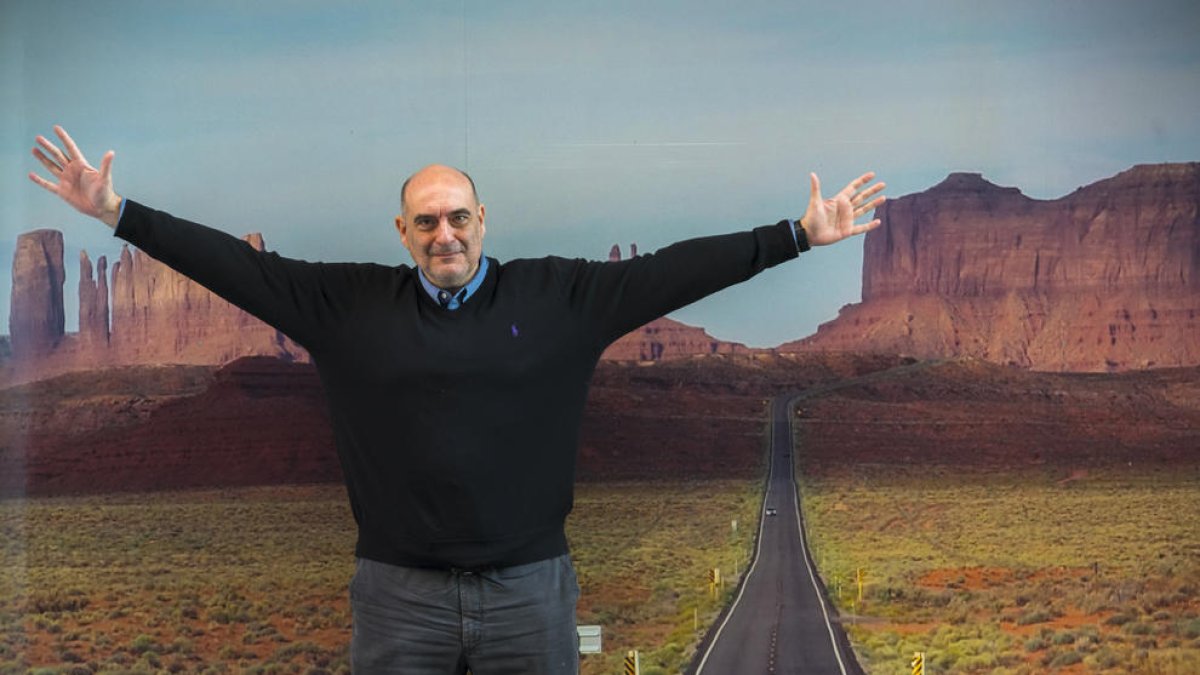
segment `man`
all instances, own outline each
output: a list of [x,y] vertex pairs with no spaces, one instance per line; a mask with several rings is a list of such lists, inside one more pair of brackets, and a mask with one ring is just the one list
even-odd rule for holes
[[260,251],[231,236],[121,198],[112,188],[110,150],[94,170],[65,131],[55,126],[63,149],[40,135],[33,153],[55,181],[30,173],[31,179],[80,211],[115,227],[116,234],[290,336],[311,353],[327,393],[338,451],[358,529],[356,572],[350,587],[354,624],[350,658],[355,672],[456,673],[574,673],[578,668],[575,610],[578,589],[563,530],[572,502],[577,437],[591,375],[603,350],[621,334],[807,250],[865,232],[880,222],[853,223],[884,200],[868,172],[830,199],[822,200],[814,173],[809,207],[799,223],[788,220],[742,233],[684,241],[648,255],[610,264],[550,257],[502,263],[482,256],[486,212],[468,175],[446,166],[428,166],[405,181],[396,226],[417,267],[303,262]]

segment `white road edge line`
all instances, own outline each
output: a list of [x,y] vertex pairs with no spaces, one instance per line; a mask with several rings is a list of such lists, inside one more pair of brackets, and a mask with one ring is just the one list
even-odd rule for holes
[[[831,641],[832,647],[842,675],[848,675],[841,655],[841,651],[837,642],[835,633],[829,618],[825,598],[821,588],[816,579],[815,574],[809,562],[811,557],[800,511],[800,493],[795,481],[795,453],[793,452],[788,455],[791,459],[792,480],[796,495],[795,507],[796,511],[798,531],[801,540],[805,564],[822,610],[823,616]],[[788,413],[788,420],[789,438],[792,439],[793,451],[795,434],[792,428],[793,417],[791,412],[795,403],[800,397],[787,400],[785,409]]]

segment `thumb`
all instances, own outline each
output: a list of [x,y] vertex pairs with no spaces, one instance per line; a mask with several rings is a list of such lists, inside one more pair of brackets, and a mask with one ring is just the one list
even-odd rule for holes
[[810,175],[811,195],[811,199],[817,201],[821,201],[819,178],[815,172],[811,172]]

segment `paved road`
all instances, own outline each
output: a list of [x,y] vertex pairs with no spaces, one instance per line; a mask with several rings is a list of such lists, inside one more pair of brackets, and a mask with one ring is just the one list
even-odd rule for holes
[[792,455],[793,438],[790,425],[790,401],[797,396],[784,396],[774,400],[772,407],[771,436],[771,465],[764,507],[776,509],[776,516],[762,516],[755,559],[733,604],[708,645],[702,645],[695,671],[698,675],[821,674],[858,675],[863,672],[851,653],[832,607],[827,604],[805,545],[801,515],[798,507]]

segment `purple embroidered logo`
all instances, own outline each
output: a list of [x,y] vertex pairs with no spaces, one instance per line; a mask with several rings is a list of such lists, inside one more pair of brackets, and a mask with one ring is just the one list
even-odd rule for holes
[[511,335],[515,338],[519,336],[519,332],[518,328],[514,322],[512,325],[511,323]]

